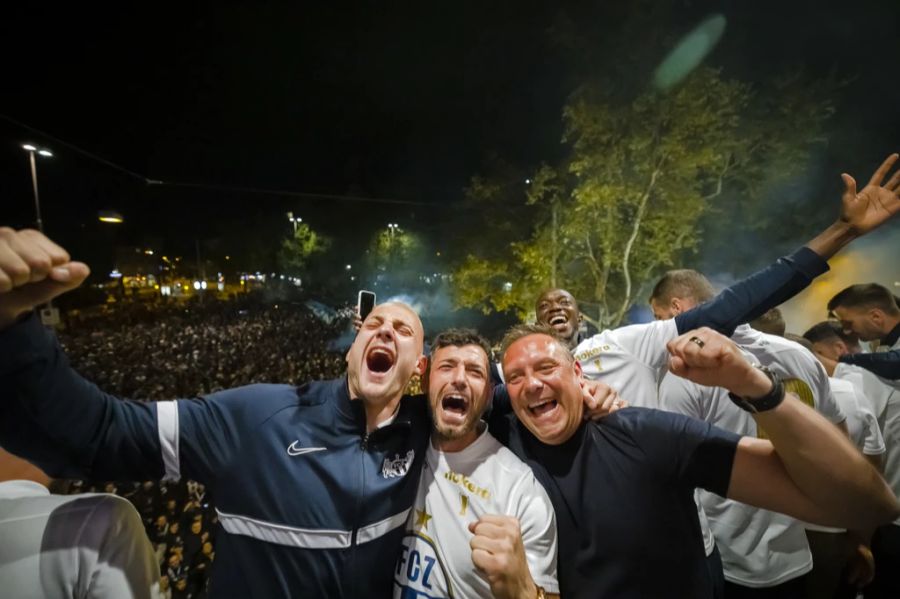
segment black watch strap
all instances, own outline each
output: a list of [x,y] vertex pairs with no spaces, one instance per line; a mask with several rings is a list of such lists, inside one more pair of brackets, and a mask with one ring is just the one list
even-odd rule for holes
[[781,377],[766,367],[759,365],[754,366],[767,375],[772,382],[773,386],[770,392],[764,396],[756,398],[751,398],[741,397],[729,392],[728,395],[730,400],[742,409],[750,413],[759,413],[773,409],[779,405],[783,400],[785,396],[785,388]]

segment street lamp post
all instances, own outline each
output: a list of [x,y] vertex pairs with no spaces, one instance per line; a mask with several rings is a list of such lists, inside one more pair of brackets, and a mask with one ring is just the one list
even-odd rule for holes
[[40,207],[38,185],[37,178],[35,153],[48,158],[54,156],[51,152],[44,148],[39,149],[31,144],[23,144],[23,147],[29,154],[30,167],[33,187],[33,191],[36,214],[36,222],[39,231],[44,232],[43,224]]
[[294,234],[296,234],[298,228],[298,224],[302,222],[302,217],[294,217],[293,212],[286,212],[288,220],[292,223],[293,227]]
[[[36,215],[36,223],[39,231],[43,233],[44,229],[40,207],[36,167],[35,152],[46,158],[54,156],[51,152],[44,148],[40,149],[31,144],[23,144],[23,148],[29,153],[29,158]],[[53,307],[51,299],[40,311],[40,316],[43,324],[49,326],[56,326],[60,323],[58,310]]]

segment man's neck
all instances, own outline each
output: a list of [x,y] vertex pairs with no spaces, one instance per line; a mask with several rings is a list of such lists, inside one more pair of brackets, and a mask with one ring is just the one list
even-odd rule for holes
[[893,320],[893,322],[888,324],[888,332],[880,342],[884,345],[891,346],[895,345],[900,337],[900,318]]
[[433,447],[442,452],[449,453],[453,453],[461,451],[467,448],[477,440],[484,430],[486,425],[483,422],[479,421],[476,426],[462,437],[450,439],[442,436],[435,431],[432,431],[431,439]]
[[367,432],[371,432],[390,419],[397,413],[402,395],[377,404],[363,399],[366,413],[366,428]]

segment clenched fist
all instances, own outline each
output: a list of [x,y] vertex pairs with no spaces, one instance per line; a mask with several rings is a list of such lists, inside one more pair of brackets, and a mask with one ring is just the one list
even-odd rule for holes
[[474,535],[470,542],[473,564],[487,577],[494,599],[508,599],[531,598],[536,596],[537,590],[530,573],[522,540],[519,522],[515,517],[500,515],[483,515],[480,519],[469,524],[469,529]]
[[68,252],[37,231],[28,229],[18,231],[5,227],[0,227],[0,330],[12,325],[20,316],[64,293],[77,287],[86,279],[90,272],[85,264],[71,261]]
[[688,379],[700,385],[722,387],[742,397],[760,397],[765,395],[772,389],[772,383],[766,375],[752,366],[733,342],[716,331],[704,327],[683,334],[668,343],[667,348],[670,354],[670,371],[674,374]]

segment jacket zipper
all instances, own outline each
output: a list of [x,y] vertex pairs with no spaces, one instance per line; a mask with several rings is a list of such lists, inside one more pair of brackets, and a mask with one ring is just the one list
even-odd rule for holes
[[356,551],[358,543],[358,535],[360,524],[362,505],[365,499],[365,479],[366,455],[368,450],[369,436],[368,430],[362,438],[359,446],[360,452],[359,483],[359,490],[355,504],[354,523],[351,536],[350,556],[348,562],[349,566],[346,578],[351,581],[352,592],[350,596],[358,596],[356,585],[357,577],[352,574],[356,571],[355,565],[356,559]]

